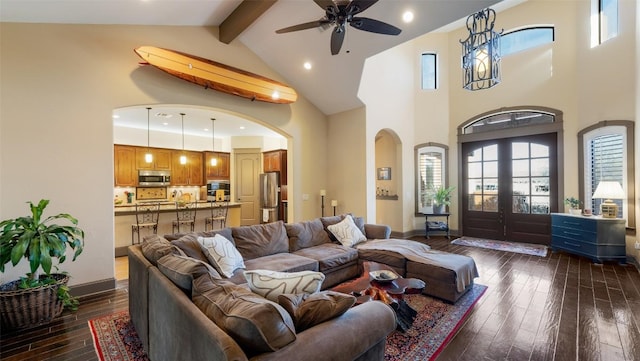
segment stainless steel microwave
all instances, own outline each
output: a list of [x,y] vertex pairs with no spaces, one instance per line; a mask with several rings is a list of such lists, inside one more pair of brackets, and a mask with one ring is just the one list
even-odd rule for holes
[[140,170],[138,172],[138,185],[151,187],[155,186],[159,187],[164,186],[169,186],[171,181],[171,175],[169,171]]

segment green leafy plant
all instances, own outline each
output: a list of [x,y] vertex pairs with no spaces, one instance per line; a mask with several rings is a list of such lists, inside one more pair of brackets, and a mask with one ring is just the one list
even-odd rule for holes
[[574,197],[568,197],[570,198],[565,198],[564,203],[573,209],[579,209],[582,203],[580,200]]
[[[18,288],[27,289],[55,283],[56,279],[51,276],[54,258],[61,264],[66,260],[67,246],[74,250],[73,261],[82,253],[84,245],[84,231],[77,226],[78,220],[70,215],[63,213],[54,216],[50,216],[42,220],[43,213],[50,200],[42,199],[36,206],[31,202],[26,202],[30,205],[31,216],[21,217],[0,221],[0,272],[4,272],[6,264],[10,263],[15,267],[23,258],[28,260],[30,265],[30,272],[18,282]],[[58,290],[58,296],[63,302],[66,307],[77,310],[78,300],[69,294],[69,288],[65,285]],[[72,225],[61,225],[54,222],[58,220],[66,220]],[[40,268],[44,274],[39,275]]]
[[434,205],[438,206],[441,205],[450,205],[451,195],[452,193],[455,189],[455,187],[439,187],[435,190],[434,197]]

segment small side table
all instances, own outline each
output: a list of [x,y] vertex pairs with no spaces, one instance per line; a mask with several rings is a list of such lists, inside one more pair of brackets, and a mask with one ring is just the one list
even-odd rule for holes
[[[433,232],[446,232],[446,238],[449,239],[450,237],[449,227],[448,220],[451,213],[437,213],[439,214],[427,213],[429,214],[424,214],[425,218],[425,238],[429,239],[429,234]],[[432,218],[445,217],[445,222],[439,221],[429,221],[430,216]]]

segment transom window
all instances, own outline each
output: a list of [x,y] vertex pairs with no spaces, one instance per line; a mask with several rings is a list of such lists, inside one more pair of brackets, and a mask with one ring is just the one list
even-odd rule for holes
[[532,27],[516,30],[502,35],[501,40],[501,53],[502,57],[515,53],[553,42],[554,40],[554,26],[547,26],[545,27]]
[[591,46],[594,47],[604,42],[617,36],[618,32],[619,15],[618,12],[618,0],[591,0]]
[[483,118],[477,120],[470,124],[467,124],[462,130],[464,134],[469,134],[483,132],[493,131],[501,129],[514,128],[538,124],[553,123],[555,120],[554,114],[537,111],[533,111],[521,110],[522,111],[499,113],[495,113]]

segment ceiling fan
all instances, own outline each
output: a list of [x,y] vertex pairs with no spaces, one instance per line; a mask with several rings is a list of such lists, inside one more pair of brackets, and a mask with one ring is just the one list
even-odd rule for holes
[[397,35],[401,33],[401,29],[387,23],[377,20],[369,18],[355,16],[375,4],[379,0],[354,0],[350,1],[314,0],[326,13],[324,17],[319,20],[296,25],[277,30],[276,33],[279,34],[309,29],[317,27],[325,28],[332,25],[335,25],[332,33],[330,46],[332,55],[338,54],[342,46],[345,35],[347,22],[352,27],[361,30],[376,33],[390,35]]

